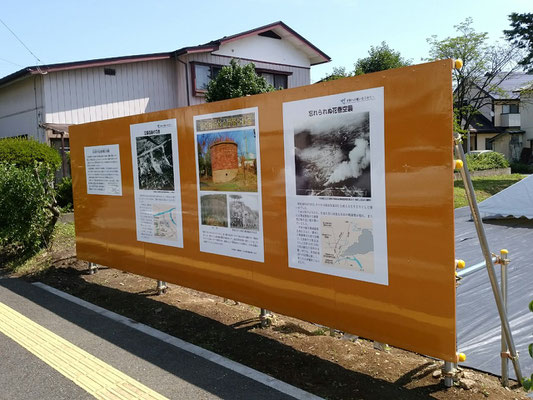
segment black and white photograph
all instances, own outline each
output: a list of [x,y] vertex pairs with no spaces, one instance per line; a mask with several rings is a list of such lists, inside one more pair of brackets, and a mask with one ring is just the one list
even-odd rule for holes
[[334,114],[308,118],[294,129],[295,166],[296,195],[340,197],[371,197],[370,152],[369,112]]
[[230,224],[231,228],[235,228],[251,230],[259,230],[259,213],[257,196],[249,195],[231,194],[233,195],[229,195],[230,201],[229,210],[230,208]]
[[205,225],[223,227],[228,227],[227,195],[223,194],[209,194],[205,195],[201,195],[201,224]]
[[172,147],[172,139],[171,134],[162,134],[160,135],[140,136],[136,138],[137,161],[138,169],[138,177],[139,189],[144,190],[174,190],[174,177]]

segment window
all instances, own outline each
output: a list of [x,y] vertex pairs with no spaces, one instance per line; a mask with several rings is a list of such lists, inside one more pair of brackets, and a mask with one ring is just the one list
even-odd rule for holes
[[104,68],[104,74],[110,76],[115,76],[116,74],[116,70],[112,68]]
[[[51,138],[50,141],[50,147],[51,147],[61,152],[62,144],[61,139],[59,138]],[[65,144],[64,150],[65,152],[69,152],[70,150],[69,138],[64,138],[64,146]]]
[[193,74],[194,86],[195,94],[204,92],[207,90],[207,86],[210,81],[216,77],[222,68],[223,67],[218,65],[198,64],[193,64]]
[[502,114],[519,114],[519,105],[517,104],[503,104],[502,107]]
[[287,76],[286,74],[279,74],[268,72],[258,72],[259,75],[265,78],[266,81],[270,84],[276,89],[282,88],[283,89],[287,89],[288,85],[288,81]]
[[[192,67],[194,95],[202,95],[207,91],[207,87],[210,81],[215,78],[221,70],[223,66],[219,65],[199,63],[192,63]],[[260,69],[255,72],[260,76],[264,77],[268,83],[272,85],[277,89],[281,88],[285,89],[288,88],[288,76],[291,72],[280,72],[268,70],[260,70]]]

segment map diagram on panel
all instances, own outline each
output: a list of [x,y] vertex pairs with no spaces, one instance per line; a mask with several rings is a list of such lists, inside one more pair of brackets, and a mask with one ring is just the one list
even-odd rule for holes
[[372,224],[372,220],[367,218],[339,217],[327,216],[323,216],[320,223],[321,235],[321,247],[322,261],[325,266],[329,265],[333,267],[369,273],[374,273],[374,256]]
[[159,204],[153,204],[154,226],[154,236],[165,239],[170,240],[176,240],[177,238],[176,207],[171,205]]

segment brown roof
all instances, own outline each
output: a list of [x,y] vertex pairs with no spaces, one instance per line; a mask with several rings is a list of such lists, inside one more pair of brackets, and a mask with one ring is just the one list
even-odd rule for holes
[[20,78],[32,75],[83,68],[113,65],[119,64],[166,59],[185,54],[201,52],[210,52],[218,50],[221,44],[246,37],[271,31],[289,38],[297,47],[301,47],[312,61],[310,65],[315,65],[331,61],[331,58],[281,21],[280,21],[233,35],[224,37],[201,45],[185,47],[171,52],[155,53],[125,56],[61,63],[26,67],[0,79],[0,86]]

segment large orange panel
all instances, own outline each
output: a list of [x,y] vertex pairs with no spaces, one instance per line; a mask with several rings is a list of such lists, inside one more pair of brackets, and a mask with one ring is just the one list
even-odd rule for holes
[[[453,196],[452,110],[451,61],[446,60],[254,96],[75,126],[70,129],[77,246],[78,258],[190,287],[322,324],[449,361],[456,361]],[[283,106],[290,102],[382,87],[383,99],[384,165],[381,175],[371,178],[383,182],[386,212],[384,244],[387,254],[379,254],[386,260],[385,279],[378,283],[289,267],[285,150]],[[200,251],[199,209],[195,117],[222,112],[256,108],[258,118],[256,129],[260,151],[260,184],[264,261],[253,261]],[[130,126],[134,124],[176,119],[180,186],[183,248],[137,241],[134,184]],[[119,144],[122,187],[122,196],[87,194],[84,147]]]

